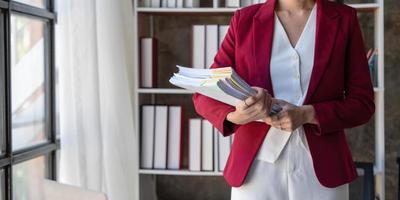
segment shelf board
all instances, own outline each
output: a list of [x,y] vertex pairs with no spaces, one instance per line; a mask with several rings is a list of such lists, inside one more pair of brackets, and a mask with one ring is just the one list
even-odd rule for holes
[[138,91],[139,93],[144,94],[193,94],[194,92],[183,89],[175,88],[139,88]]
[[[375,176],[384,175],[384,171],[380,170],[375,166],[374,167],[373,171],[374,175]],[[357,172],[359,176],[364,176],[364,170],[357,168]]]
[[[205,8],[155,8],[143,7],[139,7],[135,10],[140,13],[152,13],[157,14],[155,13],[166,14],[170,14],[183,13],[187,14],[200,13],[212,13],[219,14],[223,13],[230,14],[241,8],[222,8],[224,7],[216,8],[211,8],[213,7]],[[379,8],[379,4],[377,3],[364,3],[360,4],[346,4],[348,5],[357,9],[357,10],[364,11],[374,10]]]
[[151,169],[140,169],[139,172],[141,174],[160,175],[170,175],[197,176],[222,176],[222,173],[224,172],[212,171],[190,171],[186,169],[182,170],[169,170]]
[[362,4],[346,4],[348,5],[354,8],[355,8],[360,11],[371,11],[375,10],[379,8],[379,4],[377,3],[364,3]]
[[374,92],[383,92],[384,90],[384,88],[380,87],[374,87]]
[[[190,171],[186,169],[184,170],[171,170],[153,169],[140,169],[139,172],[140,174],[159,175],[168,175],[187,176],[222,176],[223,174],[223,172],[213,171]],[[382,171],[377,170],[376,166],[375,168],[374,166],[374,175],[379,175],[383,173]],[[357,169],[358,174],[361,176],[363,176],[364,175],[364,171],[360,169]]]
[[225,13],[230,14],[237,10],[239,8],[155,8],[139,7],[138,9],[137,7],[137,12],[142,13],[162,13],[166,14],[171,13],[189,13],[187,14],[194,13]]
[[[138,91],[138,93],[143,94],[192,94],[195,92],[187,90],[183,89],[176,88],[139,88]],[[380,87],[374,87],[374,92],[382,92],[384,89]]]

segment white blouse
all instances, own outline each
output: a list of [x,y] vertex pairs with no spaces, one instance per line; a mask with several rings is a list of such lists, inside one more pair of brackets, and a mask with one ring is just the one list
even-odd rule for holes
[[[273,89],[275,98],[284,100],[292,104],[299,106],[302,106],[307,93],[313,66],[315,42],[316,22],[316,3],[314,6],[299,38],[294,48],[292,46],[282,24],[280,22],[275,13],[275,25],[272,46],[270,69]],[[304,130],[302,126],[291,133],[271,127],[258,153],[257,158],[272,163],[276,161],[283,150],[288,141],[298,139],[304,141],[301,143],[306,143],[306,139],[304,136]]]
[[[304,199],[315,200],[319,199],[332,200],[343,200],[348,199],[348,188],[347,184],[334,188],[328,188],[321,185],[318,180],[315,174],[310,153],[304,131],[303,125],[291,133],[285,132],[271,127],[263,143],[258,152],[249,178],[249,182],[244,187],[232,189],[232,199],[250,199],[254,200],[263,199]],[[275,25],[273,39],[270,69],[274,94],[276,98],[281,99],[298,106],[303,105],[304,99],[307,93],[313,65],[316,28],[316,3],[313,8],[297,43],[295,47],[293,48],[288,38],[283,26],[275,13]],[[251,195],[257,196],[254,198],[250,198]]]

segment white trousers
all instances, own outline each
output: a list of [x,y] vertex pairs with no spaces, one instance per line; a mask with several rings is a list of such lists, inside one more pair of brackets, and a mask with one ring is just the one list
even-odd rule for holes
[[321,185],[316,177],[312,163],[312,160],[302,127],[293,132],[288,143],[278,159],[275,163],[271,163],[258,159],[254,159],[244,183],[239,187],[232,187],[231,192],[231,200],[348,200],[348,183],[334,188],[328,188]]

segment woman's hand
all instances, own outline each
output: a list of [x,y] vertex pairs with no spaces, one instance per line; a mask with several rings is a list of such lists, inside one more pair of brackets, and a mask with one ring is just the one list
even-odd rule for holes
[[256,120],[263,119],[267,117],[271,107],[271,96],[265,89],[257,87],[252,87],[257,90],[257,95],[248,98],[244,101],[236,105],[236,109],[235,111],[228,114],[226,118],[229,121],[236,124],[242,125]]
[[310,105],[298,106],[294,105],[283,100],[273,99],[274,103],[278,103],[283,109],[277,114],[273,116],[265,118],[265,122],[270,125],[274,127],[285,131],[292,132],[304,124],[309,123],[316,124],[315,113],[314,107]]

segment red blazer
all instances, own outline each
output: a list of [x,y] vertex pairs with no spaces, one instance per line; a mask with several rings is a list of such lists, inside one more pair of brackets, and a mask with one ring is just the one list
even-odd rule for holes
[[[358,175],[346,139],[344,129],[354,127],[368,122],[375,110],[373,88],[370,77],[362,35],[355,9],[345,5],[323,0],[317,0],[317,19],[315,53],[314,64],[308,91],[304,104],[313,105],[319,125],[304,124],[305,132],[311,154],[316,175],[320,183],[327,187],[334,187],[353,181]],[[242,78],[251,85],[265,88],[273,95],[273,91],[270,74],[270,61],[274,24],[274,10],[275,0],[268,0],[264,3],[253,5],[236,11],[231,20],[229,29],[211,67],[232,66]],[[231,186],[236,187],[242,185],[253,161],[270,127],[269,125],[259,122],[253,122],[243,125],[230,125],[225,119],[227,114],[235,110],[235,108],[197,93],[192,98],[197,112],[209,121],[225,136],[235,133],[235,137],[229,157],[223,173],[226,180]]]

